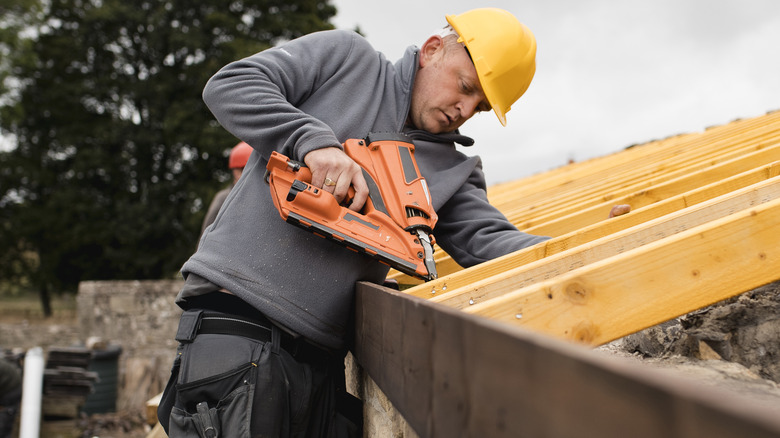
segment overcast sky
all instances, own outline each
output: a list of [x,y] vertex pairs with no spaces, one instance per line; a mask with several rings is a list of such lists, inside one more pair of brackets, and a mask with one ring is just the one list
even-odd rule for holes
[[358,25],[371,43],[394,62],[409,44],[420,45],[433,31],[445,24],[444,15],[461,13],[476,7],[499,7],[510,11],[533,31],[537,39],[537,73],[527,93],[509,111],[507,128],[501,126],[493,113],[477,115],[461,128],[462,133],[474,137],[478,145],[461,150],[470,155],[481,155],[489,184],[499,183],[558,167],[571,159],[579,161],[620,151],[627,146],[682,133],[696,132],[740,118],[755,117],[780,108],[780,0],[480,0],[396,0],[390,1],[358,0],[332,0],[339,11],[334,21],[337,27],[351,29]]

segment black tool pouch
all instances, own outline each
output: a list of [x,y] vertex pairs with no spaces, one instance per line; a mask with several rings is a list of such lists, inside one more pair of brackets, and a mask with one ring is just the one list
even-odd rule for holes
[[176,396],[175,389],[176,382],[178,378],[178,374],[180,366],[180,359],[178,356],[174,361],[169,380],[167,383],[158,406],[157,413],[158,420],[167,434],[169,435],[169,420],[171,411],[174,405]]
[[254,371],[256,367],[252,362],[229,371],[209,378],[178,385],[179,403],[172,408],[170,416],[170,436],[197,436],[204,438],[228,437],[233,438],[249,438],[254,390]]
[[239,438],[249,438],[251,434],[250,428],[258,365],[269,354],[263,350],[264,343],[243,337],[199,333],[203,311],[185,311],[182,316],[176,338],[179,342],[179,354],[158,411],[158,416],[166,432],[172,437],[187,437],[216,438],[220,437]]
[[182,349],[181,344],[189,343],[193,341],[197,333],[198,328],[203,312],[202,310],[188,310],[183,313],[180,320],[175,339],[180,342],[180,346],[177,351],[177,355],[174,361],[171,371],[171,375],[167,383],[159,404],[157,411],[158,420],[166,432],[169,433],[169,420],[171,412],[176,400],[176,383],[178,378],[181,361],[181,353]]

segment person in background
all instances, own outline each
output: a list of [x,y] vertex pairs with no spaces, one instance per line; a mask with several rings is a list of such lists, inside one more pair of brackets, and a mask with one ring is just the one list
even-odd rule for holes
[[5,352],[0,348],[0,438],[11,438],[15,420],[18,415],[22,392],[22,371],[18,361],[14,360],[5,356]]
[[232,181],[229,187],[223,189],[216,193],[210,204],[203,221],[200,235],[202,236],[206,228],[213,223],[229,192],[237,182],[241,176],[245,166],[253,149],[246,143],[242,141],[232,148],[229,157],[228,167],[232,173]]

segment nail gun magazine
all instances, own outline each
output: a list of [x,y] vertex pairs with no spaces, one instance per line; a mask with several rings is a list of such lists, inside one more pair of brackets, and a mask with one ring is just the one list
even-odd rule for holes
[[[433,253],[434,238],[432,232],[437,220],[425,179],[421,175],[414,156],[414,146],[410,138],[402,134],[371,134],[365,139],[350,139],[343,143],[345,153],[361,167],[369,189],[369,196],[361,212],[355,212],[340,204],[331,193],[311,185],[311,173],[304,165],[274,151],[267,164],[265,178],[270,187],[274,204],[284,220],[355,251],[366,254],[406,274],[428,281],[437,277]],[[355,193],[351,187],[349,198]]]

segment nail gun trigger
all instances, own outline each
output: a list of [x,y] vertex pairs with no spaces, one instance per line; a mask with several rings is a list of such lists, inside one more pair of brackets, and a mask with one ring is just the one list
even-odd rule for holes
[[287,202],[292,202],[295,198],[299,192],[306,190],[308,188],[308,184],[296,179],[293,182],[288,193],[286,198]]

